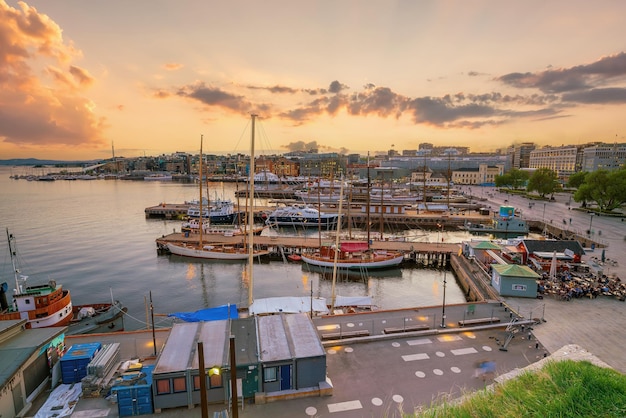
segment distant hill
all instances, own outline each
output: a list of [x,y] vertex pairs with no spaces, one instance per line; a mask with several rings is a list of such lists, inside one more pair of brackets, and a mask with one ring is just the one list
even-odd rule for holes
[[0,160],[0,165],[9,166],[78,166],[89,165],[93,164],[97,162],[96,160],[84,161],[73,161],[51,160],[44,160],[33,158],[26,158],[24,159],[14,159]]

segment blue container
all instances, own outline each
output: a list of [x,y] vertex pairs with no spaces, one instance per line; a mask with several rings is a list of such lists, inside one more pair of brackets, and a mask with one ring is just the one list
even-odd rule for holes
[[63,384],[69,384],[81,382],[81,379],[87,375],[87,366],[95,356],[101,348],[101,342],[78,344],[71,346],[69,350],[64,354],[60,361],[61,365],[62,380]]
[[[141,377],[131,384],[118,385],[111,388],[111,392],[117,394],[118,414],[120,417],[147,414],[153,414],[152,383],[152,373],[155,365],[145,366],[141,369]],[[128,381],[123,382],[127,383]]]

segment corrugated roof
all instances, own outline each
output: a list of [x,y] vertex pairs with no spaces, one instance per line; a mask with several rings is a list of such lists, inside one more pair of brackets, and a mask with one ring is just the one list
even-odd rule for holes
[[153,374],[168,373],[182,371],[188,368],[198,368],[197,343],[202,340],[205,366],[225,365],[224,361],[225,355],[225,347],[228,343],[228,320],[174,324],[167,340],[158,358]]
[[295,357],[300,358],[309,357],[324,356],[325,353],[318,336],[312,323],[307,314],[285,314],[257,317],[260,352],[260,357],[262,362],[268,362],[286,360],[290,360]]
[[[53,327],[49,328],[29,329],[22,330],[12,337],[0,343],[0,388],[3,388],[14,375],[24,364],[29,357],[40,350],[40,348],[46,346],[55,338],[62,334],[67,327]],[[9,327],[4,324],[0,331],[6,331],[20,321],[0,321],[0,323],[12,323]]]

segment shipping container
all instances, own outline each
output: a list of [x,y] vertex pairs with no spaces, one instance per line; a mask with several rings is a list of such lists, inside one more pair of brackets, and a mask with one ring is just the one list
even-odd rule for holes
[[152,373],[155,365],[143,366],[140,371],[125,372],[112,388],[111,393],[117,394],[118,414],[120,417],[147,414],[153,414],[152,383]]
[[70,348],[63,356],[60,361],[61,365],[62,379],[63,384],[70,384],[80,382],[82,378],[86,376],[88,365],[102,347],[101,343],[97,342],[92,343],[76,344],[70,347]]

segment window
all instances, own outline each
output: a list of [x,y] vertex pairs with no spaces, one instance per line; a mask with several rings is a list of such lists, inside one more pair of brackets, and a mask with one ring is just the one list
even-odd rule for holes
[[177,378],[173,378],[173,381],[174,393],[186,392],[186,384],[185,377],[175,377]]
[[223,386],[222,379],[222,375],[220,374],[211,374],[209,377],[209,388],[211,389],[215,388],[219,388]]
[[277,367],[271,367],[269,368],[265,368],[264,371],[264,382],[272,382],[277,381]]
[[193,377],[193,389],[196,390],[200,390],[200,376],[198,375],[194,376]]
[[170,383],[170,379],[158,379],[156,382],[157,390],[157,394],[160,395],[167,394],[171,393]]

